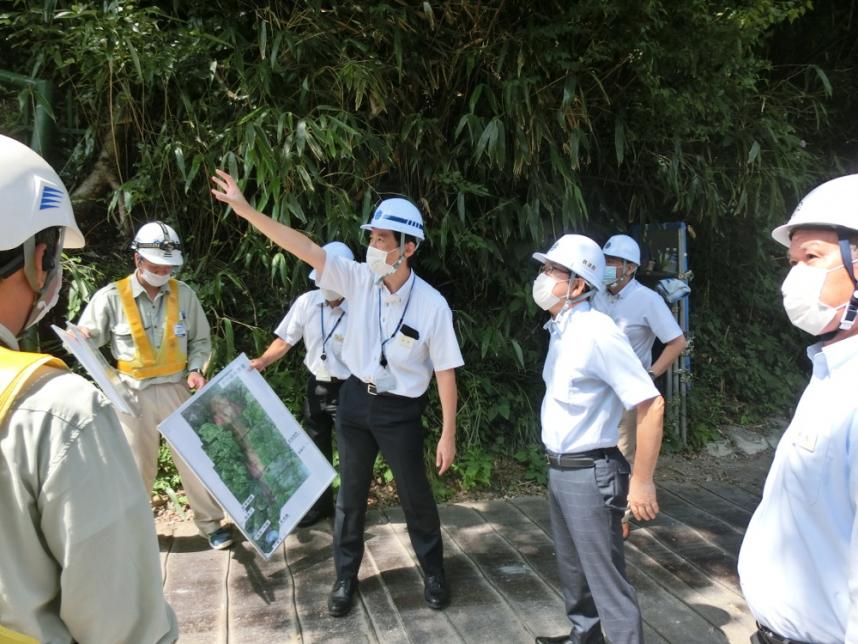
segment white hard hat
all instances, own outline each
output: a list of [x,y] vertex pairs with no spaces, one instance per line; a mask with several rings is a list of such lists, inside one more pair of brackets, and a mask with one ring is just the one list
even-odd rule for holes
[[596,242],[585,236],[577,234],[566,234],[556,241],[546,253],[534,253],[533,258],[542,263],[549,261],[564,267],[583,279],[595,290],[602,290],[603,286],[602,280],[605,266],[604,254]]
[[369,223],[362,225],[361,230],[379,229],[395,231],[412,236],[421,241],[425,240],[423,221],[421,214],[415,205],[405,198],[390,198],[382,201],[377,206]]
[[[327,255],[336,255],[350,260],[354,260],[354,256],[351,250],[343,243],[339,241],[333,241],[324,245],[323,248]],[[316,278],[316,272],[314,268],[309,274],[309,279],[314,282]]]
[[174,229],[163,222],[155,221],[143,225],[138,231],[130,247],[142,257],[153,264],[175,266],[181,266],[183,262],[180,239]]
[[13,250],[42,230],[56,226],[64,228],[63,242],[64,248],[79,248],[84,246],[84,238],[75,221],[69,195],[63,183],[55,171],[44,159],[22,143],[0,134],[0,202],[3,214],[0,218],[4,232],[0,239],[0,250]]
[[801,200],[787,223],[777,227],[772,232],[772,237],[782,245],[789,247],[792,230],[799,226],[807,226],[825,228],[838,227],[858,231],[858,173],[834,179],[822,184],[810,192]]
[[640,266],[640,248],[637,242],[628,235],[618,234],[609,238],[602,249],[605,255],[622,259],[629,261]]

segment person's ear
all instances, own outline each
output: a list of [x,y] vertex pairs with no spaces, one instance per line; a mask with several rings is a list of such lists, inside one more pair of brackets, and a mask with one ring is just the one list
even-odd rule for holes
[[570,292],[570,297],[573,298],[577,297],[582,294],[585,290],[587,285],[583,278],[576,276],[572,282],[572,286]]
[[47,248],[47,244],[43,243],[36,243],[34,250],[34,265],[36,268],[36,276],[38,285],[40,289],[44,287],[47,275],[54,267],[54,258],[46,255]]
[[404,248],[404,253],[406,257],[410,257],[416,252],[417,246],[415,242],[411,241],[407,241]]

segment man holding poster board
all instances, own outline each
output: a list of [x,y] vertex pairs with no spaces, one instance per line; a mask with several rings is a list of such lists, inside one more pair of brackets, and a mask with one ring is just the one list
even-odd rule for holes
[[[135,271],[130,275],[106,286],[95,293],[78,322],[80,329],[98,348],[108,343],[134,413],[118,415],[147,491],[151,491],[157,472],[159,445],[158,424],[190,397],[189,389],[198,389],[206,385],[202,370],[211,352],[210,328],[195,292],[185,283],[172,278],[172,271],[183,264],[181,243],[174,229],[157,220],[143,225],[130,246],[134,252]],[[224,516],[221,508],[184,462],[174,454],[174,460],[192,509],[197,527],[213,549],[227,549],[233,542],[230,531],[221,525]]]

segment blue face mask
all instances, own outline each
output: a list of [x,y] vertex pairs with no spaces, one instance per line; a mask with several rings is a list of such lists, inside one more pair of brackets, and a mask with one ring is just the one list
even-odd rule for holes
[[617,281],[618,277],[617,273],[618,269],[614,266],[605,266],[603,277],[603,284],[609,285]]

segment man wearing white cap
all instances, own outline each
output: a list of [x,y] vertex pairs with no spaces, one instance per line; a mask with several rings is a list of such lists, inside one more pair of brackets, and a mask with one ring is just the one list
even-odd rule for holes
[[380,450],[393,472],[411,542],[424,573],[424,600],[433,609],[443,608],[449,601],[438,510],[426,476],[423,455],[424,432],[421,421],[427,390],[434,372],[442,410],[442,430],[436,451],[436,466],[442,475],[454,461],[457,396],[455,369],[464,364],[452,324],[452,312],[443,296],[413,272],[408,261],[424,238],[422,215],[410,201],[400,198],[385,199],[375,208],[370,222],[360,227],[370,232],[365,264],[327,253],[303,234],[257,212],[247,203],[232,177],[218,169],[213,195],[283,248],[309,264],[321,275],[320,286],[343,294],[350,306],[342,357],[352,375],[341,388],[336,425],[341,484],[337,500],[334,533],[334,555],[337,578],[327,603],[331,616],[343,616],[350,611],[358,582],[357,577],[364,551],[363,536],[368,493],[375,459]]
[[[347,323],[347,302],[338,292],[328,289],[316,289],[303,294],[296,300],[273,333],[277,336],[261,356],[251,361],[251,365],[260,372],[284,356],[303,339],[306,349],[304,364],[309,372],[303,415],[303,428],[329,461],[333,460],[332,431],[335,424],[339,389],[350,374],[342,359],[342,351]],[[333,499],[330,486],[320,497],[299,523],[297,527],[307,527],[333,514]],[[349,261],[355,259],[351,251],[343,242],[335,241],[322,246],[326,254],[342,256]],[[316,282],[318,273],[313,268],[309,275],[310,281]]]
[[763,497],[750,522],[739,555],[738,570],[743,593],[759,627],[751,641],[760,643],[803,642],[835,643],[858,642],[858,432],[858,404],[855,392],[858,379],[858,286],[855,266],[858,261],[858,175],[848,175],[824,183],[803,198],[787,223],[774,229],[772,237],[787,248],[791,269],[782,285],[783,305],[792,324],[813,336],[816,342],[806,350],[812,365],[812,377],[779,444],[763,491]]
[[[145,224],[137,233],[131,245],[136,270],[130,275],[106,286],[95,293],[80,318],[78,325],[98,347],[109,343],[121,379],[126,386],[134,415],[119,415],[146,490],[151,491],[157,472],[160,438],[156,426],[190,397],[189,389],[198,389],[206,385],[202,371],[211,353],[210,329],[198,297],[188,285],[172,277],[173,270],[183,265],[180,239],[172,227],[158,221]],[[185,462],[174,452],[173,457],[200,532],[214,549],[228,548],[233,540],[229,529],[221,526],[224,512]]]
[[[542,438],[549,463],[549,509],[558,567],[571,630],[568,635],[536,637],[536,643],[553,644],[604,642],[602,632],[610,642],[643,642],[642,621],[635,591],[626,577],[621,522],[627,505],[639,520],[653,520],[659,510],[653,476],[661,443],[664,401],[632,350],[627,338],[607,316],[591,308],[588,298],[603,288],[604,256],[598,245],[586,236],[572,234],[561,237],[547,252],[532,255],[543,265],[532,289],[535,303],[552,316],[545,326],[551,336],[543,372],[546,390],[541,409]],[[637,409],[638,457],[634,473],[617,447],[619,420],[624,409]]]
[[[653,380],[662,375],[681,354],[687,343],[682,331],[664,300],[659,294],[638,282],[635,275],[640,263],[640,249],[636,241],[629,236],[620,234],[610,237],[603,248],[606,263],[604,281],[605,287],[592,297],[593,308],[608,315],[626,335],[636,355]],[[635,409],[625,410],[620,422],[618,447],[630,464],[634,466],[636,426]],[[652,361],[652,349],[657,337],[664,345],[656,361]],[[629,536],[628,512],[623,520],[623,537]]]
[[17,336],[37,323],[55,304],[62,284],[62,248],[81,248],[85,241],[75,221],[68,192],[56,172],[41,157],[21,143],[0,134],[0,219],[5,233],[0,240],[0,545],[0,642],[22,644],[116,643],[167,644],[178,639],[176,617],[164,598],[157,541],[147,499],[114,410],[99,391],[54,356],[20,351]]

